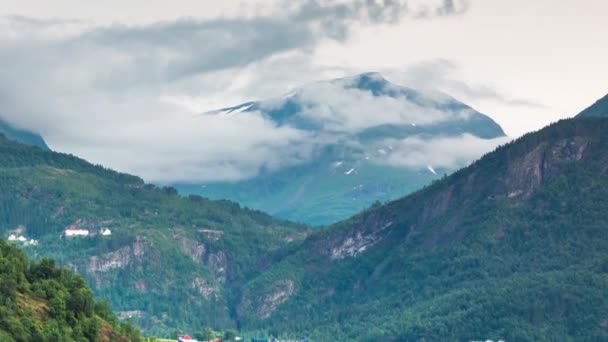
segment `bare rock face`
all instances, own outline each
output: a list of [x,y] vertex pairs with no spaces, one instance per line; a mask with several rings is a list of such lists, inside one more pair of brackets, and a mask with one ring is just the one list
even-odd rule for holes
[[114,269],[121,269],[130,265],[133,261],[142,259],[145,254],[145,244],[143,240],[138,237],[132,245],[123,247],[115,251],[104,254],[100,256],[94,256],[90,257],[87,267],[87,273],[105,272]]
[[567,139],[561,140],[551,146],[544,143],[539,145],[522,159],[517,161],[510,165],[505,182],[508,198],[528,198],[540,187],[544,179],[556,176],[560,171],[561,164],[568,162],[578,161],[582,159],[589,143],[583,138],[574,137]]
[[370,221],[368,226],[364,226],[356,228],[340,240],[331,244],[329,251],[329,256],[331,260],[340,260],[349,257],[355,257],[366,251],[366,250],[380,241],[384,235],[384,232],[392,225],[391,221],[385,223],[380,221],[374,222]]
[[541,144],[529,153],[522,159],[510,165],[505,182],[507,191],[507,197],[509,198],[520,197],[527,198],[540,186],[542,179],[542,169],[545,145]]
[[143,241],[140,237],[137,237],[135,242],[133,244],[133,255],[138,258],[140,258],[144,256],[145,252],[145,245]]
[[280,305],[286,302],[295,294],[297,290],[295,282],[291,279],[282,279],[266,285],[260,288],[261,291],[246,292],[243,296],[237,308],[238,315],[243,316],[254,316],[257,318],[268,319],[277,310]]
[[341,244],[331,249],[331,253],[330,256],[332,260],[338,260],[343,259],[347,257],[354,257],[362,253],[367,249],[375,244],[379,241],[380,237],[379,235],[372,232],[367,234],[363,232],[356,232],[353,236],[349,236],[344,240],[343,240]]
[[217,284],[213,284],[209,282],[205,279],[201,277],[196,277],[193,283],[192,287],[207,300],[212,300],[210,299],[218,300],[220,297],[220,289]]
[[225,251],[218,251],[220,252],[208,254],[207,265],[213,272],[217,278],[222,283],[226,281],[226,276],[228,265],[228,260]]
[[125,268],[131,263],[132,255],[131,247],[127,246],[112,252],[107,253],[100,256],[94,256],[90,257],[87,269],[88,273],[100,272],[104,272],[108,271],[112,269],[121,268]]
[[588,145],[587,140],[579,137],[573,137],[573,138],[561,140],[556,144],[547,152],[543,166],[546,176],[551,177],[556,176],[560,171],[560,164],[579,161],[584,158]]
[[201,263],[205,254],[207,250],[206,246],[194,240],[186,239],[185,238],[180,240],[180,246],[183,252],[189,256],[192,260],[198,263]]
[[272,314],[278,307],[280,305],[285,302],[294,294],[296,289],[295,284],[292,280],[287,279],[285,280],[281,280],[276,282],[272,285],[273,291],[265,296],[264,297],[261,302],[261,306],[258,310],[258,314],[259,314],[261,318],[265,319],[269,318]]
[[430,222],[434,220],[445,213],[448,209],[453,200],[454,196],[454,187],[450,186],[433,198],[429,205],[424,206],[422,213],[419,217],[416,224],[413,228],[415,229],[426,226]]

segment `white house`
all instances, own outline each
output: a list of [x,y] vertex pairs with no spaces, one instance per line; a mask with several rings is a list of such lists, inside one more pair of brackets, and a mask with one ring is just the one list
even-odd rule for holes
[[10,234],[8,238],[8,241],[14,241],[23,243],[25,245],[30,245],[34,246],[38,245],[38,240],[32,239],[28,240],[26,237],[22,235]]
[[64,233],[66,237],[86,236],[89,236],[90,232],[86,229],[76,228],[67,228],[69,229],[65,229]]
[[102,229],[100,233],[103,236],[110,236],[112,233],[110,229],[106,228],[104,229]]

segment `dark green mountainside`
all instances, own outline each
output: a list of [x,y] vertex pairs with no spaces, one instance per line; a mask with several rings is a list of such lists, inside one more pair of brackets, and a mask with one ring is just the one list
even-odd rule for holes
[[466,341],[487,339],[513,341],[608,341],[608,174],[608,119],[578,119],[561,121],[500,148],[468,167],[412,195],[383,206],[377,206],[309,237],[300,249],[244,287],[237,312],[245,330],[270,329],[278,333],[307,334],[316,341]]
[[36,146],[44,150],[48,150],[49,149],[46,143],[43,138],[39,135],[28,131],[17,129],[5,122],[0,118],[0,134],[2,134],[9,139],[19,142],[23,144],[32,146]]
[[139,331],[128,324],[122,326],[105,302],[96,302],[91,291],[82,277],[57,267],[52,259],[44,259],[39,263],[30,263],[25,253],[13,245],[9,245],[4,239],[0,239],[0,342],[25,342],[34,341],[38,342],[79,341],[108,341],[125,342],[142,340]]
[[[177,330],[199,330],[206,326],[289,337],[307,335],[314,341],[465,341],[490,339],[512,341],[608,341],[608,142],[608,118],[581,118],[562,121],[503,146],[466,168],[407,197],[383,205],[377,204],[360,214],[312,234],[304,227],[278,220],[227,201],[212,201],[195,196],[181,198],[173,188],[156,188],[135,177],[94,166],[74,157],[40,150],[0,138],[0,232],[35,256],[49,255],[85,276],[98,296],[109,299],[121,318],[131,318],[149,332],[170,335]],[[65,236],[87,232],[86,238]]]
[[580,113],[577,117],[581,118],[598,117],[608,117],[608,94],[591,106]]
[[304,227],[274,219],[260,212],[244,209],[229,201],[210,201],[197,196],[182,199],[173,188],[158,188],[144,183],[141,179],[95,166],[75,157],[23,145],[0,137],[0,235],[22,245],[32,256],[51,256],[60,263],[84,275],[97,295],[108,300],[117,311],[120,318],[130,318],[145,329],[146,333],[165,333],[180,329],[201,329],[206,326],[229,329],[235,326],[232,304],[240,285],[266,268],[307,235]]

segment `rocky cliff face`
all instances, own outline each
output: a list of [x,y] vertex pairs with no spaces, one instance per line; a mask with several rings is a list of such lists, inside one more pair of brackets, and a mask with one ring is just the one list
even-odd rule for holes
[[145,256],[145,243],[141,238],[137,237],[135,241],[131,245],[123,247],[117,250],[98,256],[91,256],[85,271],[92,274],[99,272],[106,272],[113,269],[123,269],[135,262],[141,262]]
[[274,282],[266,288],[262,290],[262,293],[246,293],[239,304],[237,310],[242,314],[249,314],[252,312],[262,319],[266,319],[270,317],[275,310],[282,304],[289,300],[296,290],[295,282],[291,279],[282,279]]
[[[585,179],[589,184],[595,176],[604,177],[608,172],[608,145],[605,141],[605,134],[608,130],[608,120],[594,122],[570,120],[557,123],[539,132],[528,135],[493,152],[467,168],[437,182],[412,195],[385,205],[372,208],[350,219],[309,237],[300,250],[249,284],[244,291],[238,309],[239,318],[245,322],[260,320],[262,325],[284,325],[280,322],[299,316],[293,305],[306,302],[311,312],[323,312],[323,317],[343,318],[344,303],[358,302],[373,306],[362,298],[384,302],[383,296],[391,296],[409,298],[407,284],[416,284],[429,276],[427,286],[414,290],[425,292],[445,285],[432,283],[439,274],[449,280],[458,275],[444,275],[440,265],[447,264],[465,250],[461,244],[466,244],[467,248],[487,248],[484,244],[500,246],[513,241],[513,234],[533,235],[533,232],[517,232],[520,226],[514,219],[486,216],[532,208],[540,215],[557,215],[555,206],[564,205],[564,198],[551,204],[539,204],[538,195],[549,187],[569,179]],[[435,260],[431,267],[436,273],[430,275],[417,268],[425,262],[425,255],[431,256],[441,252],[451,256]],[[475,269],[487,261],[471,259],[450,268]],[[385,287],[405,292],[386,292]],[[544,201],[552,195],[544,193]],[[378,312],[390,309],[382,306]],[[519,243],[508,248],[519,248]],[[363,312],[360,317],[370,314]]]

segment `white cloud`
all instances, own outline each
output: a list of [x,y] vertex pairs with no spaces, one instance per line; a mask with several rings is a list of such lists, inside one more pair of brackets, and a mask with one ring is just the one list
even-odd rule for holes
[[429,139],[425,139],[420,137],[413,137],[400,140],[390,140],[385,143],[394,147],[390,154],[380,162],[399,167],[418,168],[426,168],[430,166],[434,168],[442,168],[453,169],[467,165],[484,154],[509,141],[510,139],[506,137],[493,139],[482,139],[469,134],[453,137],[434,137]]
[[[392,24],[406,16],[420,16],[403,1],[364,1],[304,0],[286,10],[279,6],[271,6],[262,13],[200,19],[181,19],[137,26],[126,23],[100,26],[93,21],[12,17],[0,17],[0,116],[16,126],[40,132],[54,149],[75,154],[96,163],[142,176],[148,181],[182,181],[235,180],[253,176],[265,168],[274,169],[307,161],[319,146],[329,143],[330,137],[310,137],[308,133],[289,127],[279,127],[258,115],[239,116],[230,120],[220,116],[197,115],[206,109],[239,102],[244,99],[277,92],[311,80],[345,73],[341,67],[320,67],[312,62],[313,51],[321,41],[331,40],[341,42],[347,39],[352,25]],[[340,106],[349,106],[350,116],[343,112],[330,120],[329,129],[340,130],[340,120],[345,119],[347,130],[357,130],[375,123],[409,119],[393,100],[372,99],[356,92],[335,92],[324,94],[307,94]],[[445,1],[432,1],[433,16],[443,15]],[[377,106],[382,114],[363,115]],[[318,119],[323,113],[311,110],[307,114]]]
[[[417,125],[421,126],[435,124],[448,120],[460,119],[464,120],[469,119],[472,113],[471,109],[454,110],[446,110],[443,106],[455,100],[444,94],[427,92],[417,92],[416,103],[402,96],[375,96],[372,92],[354,87],[355,78],[347,78],[331,82],[317,82],[298,89],[296,95],[268,101],[262,103],[264,109],[268,110],[282,106],[287,101],[294,99],[303,105],[301,117],[317,124],[324,130],[330,132],[356,133],[368,128],[386,124],[409,125]],[[396,88],[393,84],[388,84],[389,90],[399,91],[405,88]],[[379,74],[370,76],[380,78]],[[413,94],[415,90],[408,90]],[[385,81],[378,78],[380,82]]]
[[120,169],[144,176],[149,179],[159,182],[188,181],[238,180],[254,176],[262,169],[272,170],[300,163],[309,159],[315,147],[306,133],[289,127],[277,127],[271,122],[256,114],[232,117],[217,115],[206,115],[182,117],[169,120],[158,120],[136,123],[108,130],[101,130],[95,136],[79,139],[81,145],[77,148],[98,160],[105,160]]

